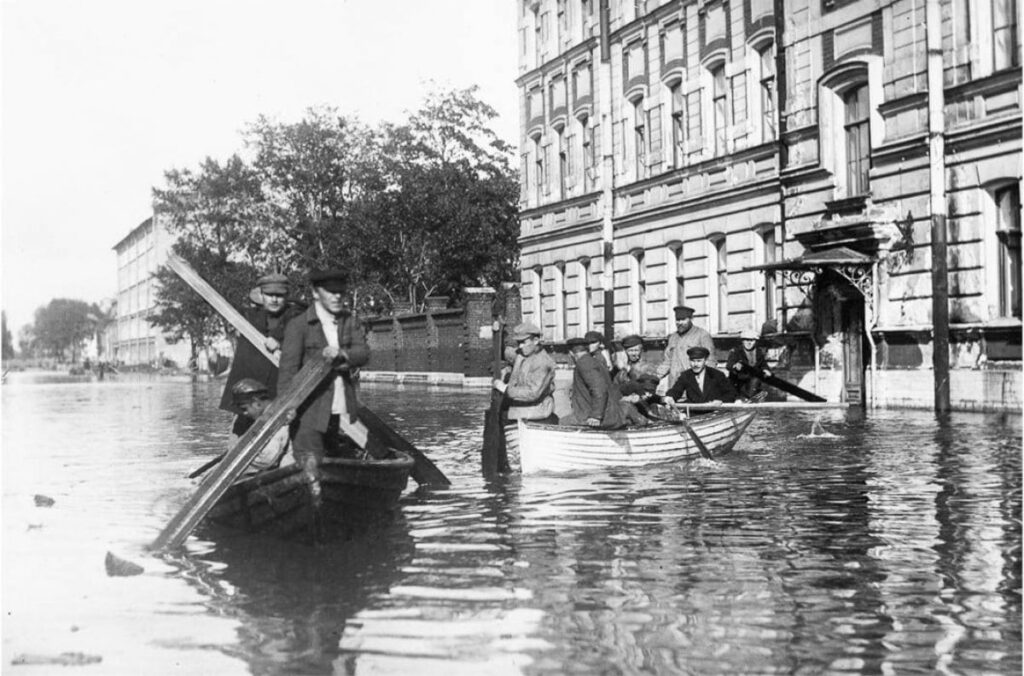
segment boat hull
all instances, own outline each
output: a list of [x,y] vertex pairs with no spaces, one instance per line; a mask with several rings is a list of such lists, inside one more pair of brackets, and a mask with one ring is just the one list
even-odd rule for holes
[[391,515],[408,483],[414,460],[407,455],[395,451],[394,456],[384,459],[359,460],[344,458],[325,458],[314,474],[308,474],[296,465],[270,470],[239,481],[230,487],[205,518],[205,522],[209,525],[284,538],[311,541],[324,541],[344,538],[368,528]]
[[[678,424],[659,423],[644,427],[608,431],[581,427],[560,426],[519,420],[516,425],[506,426],[506,440],[510,455],[518,453],[522,473],[584,471],[612,467],[632,467],[683,461],[700,457],[700,451],[684,427]],[[690,419],[690,426],[711,453],[723,453],[731,449],[745,431],[757,413],[756,408],[697,416]]]

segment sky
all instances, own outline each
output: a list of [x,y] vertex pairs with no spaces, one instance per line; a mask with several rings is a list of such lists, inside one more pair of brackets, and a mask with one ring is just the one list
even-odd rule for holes
[[15,340],[21,327],[32,322],[34,311],[54,298],[71,298],[93,303],[116,295],[116,243],[151,215],[152,188],[162,186],[166,169],[196,167],[206,156],[222,159],[244,149],[240,131],[263,114],[284,122],[297,121],[309,106],[326,104],[369,123],[402,119],[404,111],[416,109],[432,82],[453,87],[481,86],[480,97],[500,112],[493,128],[512,144],[517,136],[515,0],[163,0],[0,0],[0,250],[2,254],[1,302]]

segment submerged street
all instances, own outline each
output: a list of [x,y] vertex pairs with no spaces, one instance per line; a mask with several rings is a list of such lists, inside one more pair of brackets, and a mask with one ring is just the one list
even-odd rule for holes
[[[1021,417],[959,413],[940,421],[929,411],[773,411],[758,417],[733,452],[715,461],[588,474],[511,477],[488,485],[479,474],[479,451],[487,391],[363,384],[362,398],[432,459],[453,482],[446,489],[408,489],[392,523],[347,543],[318,548],[201,530],[178,555],[159,559],[145,548],[194,490],[188,473],[225,449],[230,419],[217,409],[222,383],[124,376],[106,381],[12,372],[3,386],[3,670],[19,657],[99,657],[89,673],[118,674],[335,674],[902,673],[1021,673]],[[140,577],[108,577],[103,566],[107,551],[144,566]],[[17,673],[52,673],[53,663]]]

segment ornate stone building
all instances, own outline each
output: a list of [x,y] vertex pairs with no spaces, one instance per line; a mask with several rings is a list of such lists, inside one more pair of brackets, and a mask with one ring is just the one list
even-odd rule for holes
[[[953,408],[1021,408],[1021,307],[1020,221],[1021,151],[1021,65],[1017,0],[519,0],[522,304],[524,317],[540,324],[554,344],[595,327],[619,337],[637,331],[656,344],[673,329],[671,307],[684,303],[696,309],[696,322],[711,331],[722,354],[745,328],[763,329],[791,355],[789,376],[833,399],[882,405],[936,406],[939,387],[948,387]],[[949,352],[949,370],[932,357],[934,344]],[[946,261],[946,272],[932,263],[936,250]],[[941,47],[929,62],[928,40]],[[949,297],[944,320],[941,297]]]

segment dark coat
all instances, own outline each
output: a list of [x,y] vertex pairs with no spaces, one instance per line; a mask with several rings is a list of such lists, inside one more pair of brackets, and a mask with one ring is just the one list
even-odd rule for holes
[[705,367],[704,387],[702,391],[697,383],[696,377],[692,370],[685,371],[668,391],[666,395],[677,400],[685,393],[687,403],[704,403],[717,400],[728,403],[734,402],[737,397],[737,392],[726,375],[713,367]]
[[601,419],[601,428],[618,428],[626,423],[619,402],[621,396],[618,390],[612,383],[608,369],[603,360],[589,354],[580,356],[575,365],[571,396],[573,416],[576,422],[583,423],[589,418]]
[[[278,368],[244,337],[239,335],[236,342],[235,351],[220,403],[220,409],[242,415],[241,409],[233,403],[232,387],[240,380],[247,378],[255,379],[267,387],[271,398],[276,397],[278,373]],[[262,307],[249,310],[245,315],[247,320],[262,334],[283,343],[286,326],[289,320],[303,313],[305,308],[290,303],[277,318],[273,317]]]
[[[288,323],[284,338],[278,383],[278,390],[283,392],[301,368],[310,358],[320,355],[328,344],[314,306]],[[344,313],[338,316],[339,347],[347,352],[348,360],[337,367],[337,376],[343,379],[349,417],[354,420],[358,407],[351,369],[363,366],[369,361],[370,353],[362,327],[354,315]],[[334,378],[327,378],[314,391],[298,411],[299,416],[304,424],[312,424],[317,431],[326,432],[330,418],[334,392]]]
[[749,398],[764,389],[763,382],[758,378],[748,373],[737,372],[734,366],[740,364],[751,367],[759,371],[767,369],[767,358],[766,349],[755,346],[753,362],[741,345],[732,349],[728,355],[726,369],[729,378],[736,390],[741,396]]

